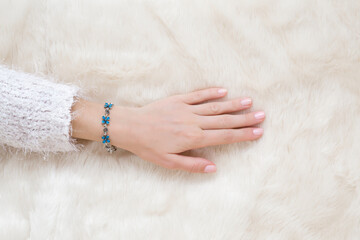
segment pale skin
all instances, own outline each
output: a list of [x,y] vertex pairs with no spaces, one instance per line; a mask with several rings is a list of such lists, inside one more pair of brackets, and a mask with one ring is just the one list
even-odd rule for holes
[[[240,114],[230,114],[235,112],[250,108],[252,104],[251,98],[245,97],[222,101],[205,102],[205,101],[219,99],[227,95],[227,90],[220,87],[212,87],[183,94],[175,95],[155,101],[142,107],[130,107],[114,105],[110,111],[110,122],[108,128],[111,144],[134,153],[142,159],[169,169],[178,169],[190,172],[216,172],[216,165],[211,161],[201,157],[184,156],[180,153],[188,150],[211,146],[259,139],[263,134],[263,129],[253,126],[264,121],[266,114],[262,111],[256,111]],[[104,114],[104,107],[102,103],[91,102],[80,98],[73,106],[72,111],[80,110],[80,114],[72,122],[72,137],[100,142],[103,134],[103,128],[101,124],[101,118]]]

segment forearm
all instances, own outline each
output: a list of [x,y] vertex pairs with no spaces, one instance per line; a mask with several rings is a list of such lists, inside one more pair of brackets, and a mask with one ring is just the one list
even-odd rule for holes
[[[95,102],[91,102],[84,99],[80,99],[72,106],[72,112],[76,112],[76,116],[71,123],[72,127],[72,131],[71,136],[75,138],[83,139],[100,142],[102,141],[101,137],[103,134],[103,126],[101,123],[101,119],[104,114],[104,105],[100,103]],[[127,145],[126,138],[128,135],[130,124],[129,119],[131,119],[130,115],[133,113],[133,108],[121,106],[114,105],[110,112],[110,123],[108,126],[108,133],[112,144],[123,149],[127,149]]]

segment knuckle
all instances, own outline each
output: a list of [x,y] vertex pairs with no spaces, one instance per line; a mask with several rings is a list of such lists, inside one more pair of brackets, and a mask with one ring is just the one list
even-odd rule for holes
[[252,122],[248,114],[238,114],[240,115],[236,115],[237,122],[240,126],[244,126],[248,125]]
[[249,113],[247,114],[246,115],[246,121],[249,122],[253,122],[255,118],[253,113]]
[[192,100],[196,101],[202,98],[202,94],[203,95],[201,91],[196,91],[198,92],[194,92],[192,95]]
[[217,103],[211,103],[209,107],[211,111],[213,114],[217,114],[221,112],[220,111],[221,109],[219,104]]
[[241,129],[239,132],[239,137],[241,141],[245,141],[250,140],[253,138],[252,130],[249,128],[245,128],[247,129]]
[[228,130],[230,131],[225,131],[223,135],[224,135],[223,138],[225,142],[229,142],[230,143],[234,141],[235,135],[233,132],[233,131]]
[[184,130],[181,128],[173,127],[175,128],[171,128],[172,134],[174,134],[176,136],[184,136],[186,134]]
[[198,172],[201,166],[201,164],[197,163],[193,163],[190,168],[190,169],[187,170],[190,172]]
[[192,130],[194,131],[186,131],[185,134],[186,138],[187,138],[192,141],[196,141],[194,142],[201,140],[202,138],[202,132],[197,130]]
[[193,94],[195,93],[193,92],[189,93],[181,94],[174,95],[169,98],[172,98],[175,102],[179,102],[183,103],[188,101],[189,100],[193,100],[194,96]]
[[230,121],[230,117],[232,116],[229,115],[221,115],[219,121],[220,127],[225,128],[229,125]]
[[239,104],[238,101],[234,100],[231,100],[230,105],[232,110],[237,110],[239,108]]

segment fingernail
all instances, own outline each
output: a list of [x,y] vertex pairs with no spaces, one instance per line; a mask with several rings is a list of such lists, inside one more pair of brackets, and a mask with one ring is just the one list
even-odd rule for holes
[[260,119],[264,118],[265,114],[263,111],[259,111],[261,112],[258,112],[254,115],[256,119]]
[[218,92],[219,93],[221,94],[227,92],[227,89],[221,88],[223,89],[219,89]]
[[241,103],[243,106],[247,106],[251,104],[251,99],[249,98],[245,98],[247,99],[243,99],[241,102]]
[[216,166],[214,165],[207,165],[204,170],[204,172],[208,173],[212,172],[216,172]]
[[263,129],[261,128],[257,128],[253,130],[253,133],[256,135],[262,135],[263,133]]

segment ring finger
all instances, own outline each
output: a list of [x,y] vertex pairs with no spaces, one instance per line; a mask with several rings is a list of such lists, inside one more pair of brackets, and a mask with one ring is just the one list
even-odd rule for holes
[[200,142],[199,140],[197,147],[196,145],[196,148],[200,148],[208,146],[227,144],[238,142],[246,141],[255,140],[259,139],[263,134],[263,129],[261,128],[242,128],[240,129],[232,129],[210,130],[205,130],[204,133],[203,138]]
[[243,114],[237,115],[227,114],[212,116],[198,116],[198,121],[199,127],[203,129],[203,130],[212,129],[225,129],[245,127],[254,125],[263,121],[265,117],[265,113],[262,111],[256,111],[258,112],[254,112]]

